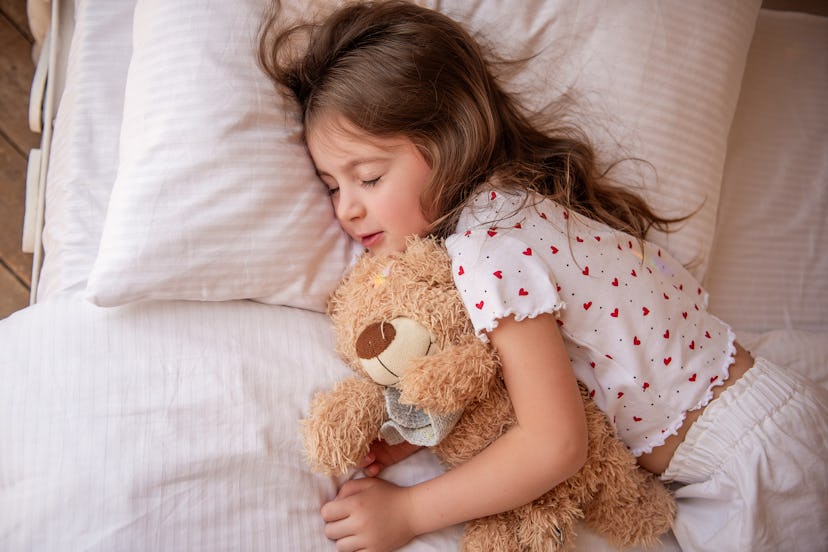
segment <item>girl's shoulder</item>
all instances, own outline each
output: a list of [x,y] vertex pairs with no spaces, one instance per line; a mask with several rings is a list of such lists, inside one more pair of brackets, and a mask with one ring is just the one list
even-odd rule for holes
[[454,234],[447,239],[447,243],[460,237],[468,238],[476,236],[486,241],[496,237],[503,239],[508,238],[529,243],[539,239],[560,237],[568,239],[573,235],[613,235],[619,233],[603,223],[584,217],[568,209],[552,199],[531,190],[521,189],[510,189],[493,186],[486,186],[470,198],[460,216]]

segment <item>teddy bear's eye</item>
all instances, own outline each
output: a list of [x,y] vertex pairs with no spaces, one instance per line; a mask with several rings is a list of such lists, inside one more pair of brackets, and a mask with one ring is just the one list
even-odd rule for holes
[[388,322],[384,321],[371,324],[364,329],[357,338],[355,346],[361,365],[372,379],[383,385],[393,385],[397,383],[412,359],[429,355],[435,351],[429,331],[424,326],[409,318],[399,317]]

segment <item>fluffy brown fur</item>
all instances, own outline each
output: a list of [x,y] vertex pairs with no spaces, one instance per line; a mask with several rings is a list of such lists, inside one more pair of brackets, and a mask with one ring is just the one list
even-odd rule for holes
[[[367,325],[400,317],[411,318],[426,327],[438,352],[410,360],[397,386],[402,392],[401,401],[435,412],[445,413],[463,409],[463,414],[449,435],[432,449],[448,468],[462,464],[494,441],[516,421],[500,372],[495,350],[477,339],[452,279],[450,261],[444,249],[432,239],[414,239],[405,253],[385,258],[363,257],[352,269],[331,298],[330,309],[337,337],[338,351],[357,375],[338,383],[334,389],[317,395],[303,427],[307,454],[314,469],[327,474],[343,474],[368,452],[370,443],[378,438],[380,426],[386,418],[382,387],[369,378],[359,360],[355,343]],[[579,472],[534,501],[520,508],[468,522],[461,547],[466,551],[545,551],[565,549],[572,540],[576,523],[580,518],[610,539],[616,546],[653,545],[670,527],[676,511],[672,495],[657,479],[638,467],[633,457],[616,437],[606,417],[582,390],[589,434],[588,460]]]

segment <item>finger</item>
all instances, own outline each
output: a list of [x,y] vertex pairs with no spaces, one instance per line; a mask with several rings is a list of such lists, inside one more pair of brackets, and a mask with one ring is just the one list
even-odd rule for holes
[[345,519],[349,516],[350,512],[348,505],[336,499],[335,499],[324,504],[320,510],[320,513],[324,521],[329,523],[339,521]]
[[375,462],[377,456],[372,452],[370,452],[365,456],[358,462],[357,467],[361,469],[369,466]]
[[364,478],[362,479],[358,479],[350,480],[344,483],[337,494],[334,502],[342,500],[358,493],[373,485],[373,479],[368,479]]
[[363,474],[368,477],[375,477],[386,467],[378,462],[374,462],[369,465],[365,466],[362,470]]
[[365,547],[361,546],[356,536],[349,536],[342,539],[337,540],[336,544],[336,548],[337,552],[356,552],[365,551]]
[[324,534],[328,539],[338,541],[346,538],[352,536],[353,532],[347,520],[341,520],[337,521],[325,523]]

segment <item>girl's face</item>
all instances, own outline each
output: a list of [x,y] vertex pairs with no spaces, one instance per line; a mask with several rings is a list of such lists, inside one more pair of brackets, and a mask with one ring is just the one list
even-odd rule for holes
[[329,189],[337,218],[346,232],[372,254],[383,254],[404,251],[407,238],[413,235],[424,235],[429,225],[420,208],[420,196],[430,179],[432,169],[418,148],[407,138],[380,138],[368,135],[340,117],[322,115],[307,128],[307,146],[320,177]]

